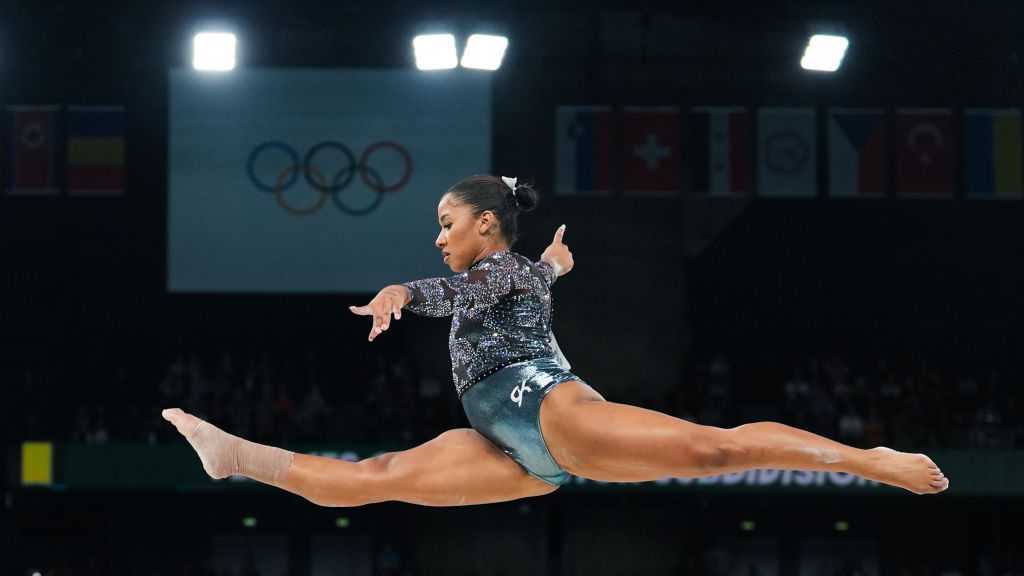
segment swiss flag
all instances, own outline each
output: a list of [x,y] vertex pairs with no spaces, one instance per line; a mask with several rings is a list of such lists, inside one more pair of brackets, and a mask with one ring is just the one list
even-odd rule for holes
[[953,140],[952,113],[950,109],[902,109],[897,111],[896,133],[897,167],[897,191],[903,195],[938,197],[949,197],[953,195],[954,173],[957,159],[956,144]]
[[681,120],[679,108],[673,107],[641,108],[637,107],[626,107],[623,116],[623,187],[627,194],[667,196],[677,195],[681,187]]

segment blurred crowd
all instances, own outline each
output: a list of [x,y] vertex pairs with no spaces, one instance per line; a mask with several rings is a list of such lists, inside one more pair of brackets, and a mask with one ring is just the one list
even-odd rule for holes
[[385,350],[353,362],[350,357],[312,349],[301,352],[275,351],[202,353],[194,350],[174,354],[149,370],[144,366],[118,366],[110,370],[104,382],[60,384],[68,375],[39,363],[28,364],[17,376],[18,385],[11,389],[17,411],[9,423],[11,439],[41,439],[88,444],[176,441],[177,431],[159,416],[162,408],[179,407],[205,419],[234,434],[257,441],[280,445],[334,441],[361,443],[411,443],[425,441],[447,427],[460,424],[461,410],[450,384],[428,376],[420,376],[406,357],[390,358]]
[[1014,448],[1024,446],[1024,422],[1011,416],[1018,413],[1021,397],[1015,374],[1008,374],[1005,368],[991,367],[984,370],[951,370],[924,358],[892,360],[878,357],[857,361],[839,354],[797,356],[780,368],[777,359],[735,359],[722,352],[693,363],[690,386],[682,386],[670,401],[674,414],[704,424],[728,427],[759,420],[773,420],[796,426],[860,447],[886,445],[906,450],[941,448]]
[[[448,376],[424,375],[406,355],[384,349],[356,363],[323,347],[298,351],[180,351],[152,365],[116,366],[106,371],[108,383],[87,381],[102,376],[84,376],[80,381],[35,362],[25,366],[12,390],[15,395],[12,439],[42,438],[80,443],[157,442],[174,439],[174,429],[159,417],[161,408],[177,406],[194,413],[235,434],[257,441],[279,444],[330,441],[409,444],[425,441],[446,429],[467,425]],[[780,368],[779,363],[715,353],[691,361],[686,375],[668,398],[645,406],[703,424],[726,427],[767,419],[797,426],[860,447],[888,445],[905,450],[939,448],[1014,448],[1024,446],[1024,422],[1010,416],[1019,412],[1020,390],[1008,384],[1018,377],[1000,369],[954,372],[925,360],[894,362],[879,358],[857,362],[841,355],[795,357]]]

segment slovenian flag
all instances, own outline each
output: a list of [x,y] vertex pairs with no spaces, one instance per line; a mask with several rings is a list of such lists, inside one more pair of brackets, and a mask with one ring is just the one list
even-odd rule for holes
[[744,107],[696,107],[690,110],[688,125],[688,156],[692,179],[692,189],[695,193],[716,196],[742,196],[750,193],[750,112]]
[[1022,198],[1021,161],[1021,113],[1019,109],[970,109],[965,112],[964,126],[965,136],[964,158],[965,164],[966,194],[970,197],[983,198]]
[[608,195],[611,186],[609,174],[611,147],[612,108],[607,106],[559,106],[556,113],[556,193],[560,195]]
[[885,113],[880,109],[852,109],[834,108],[829,110],[829,194],[834,197],[882,197],[886,188],[886,167],[887,159],[885,155],[886,124]]
[[57,148],[57,113],[59,108],[55,106],[35,107],[9,107],[11,132],[10,155],[10,167],[6,188],[9,195],[55,195],[59,193],[59,187],[55,178],[55,155]]
[[109,196],[122,194],[124,189],[125,116],[123,107],[79,107],[69,107],[67,115],[67,141],[66,184],[69,195],[90,196]]

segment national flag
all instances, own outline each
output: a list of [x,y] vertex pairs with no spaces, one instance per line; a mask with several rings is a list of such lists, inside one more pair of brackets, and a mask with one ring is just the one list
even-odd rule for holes
[[964,126],[965,147],[964,152],[966,191],[967,196],[981,198],[1022,198],[1021,157],[1022,150],[1021,133],[1021,113],[1019,109],[969,109],[965,111]]
[[691,109],[688,120],[689,140],[687,150],[692,179],[692,190],[697,193],[715,196],[735,196],[749,194],[751,190],[749,178],[750,114],[745,107],[699,107]]
[[69,195],[88,196],[109,196],[122,194],[124,189],[125,124],[124,107],[95,107],[78,106],[67,109],[67,146],[66,183]]
[[44,106],[42,107],[9,107],[11,125],[10,160],[10,168],[6,188],[10,195],[55,195],[59,193],[59,188],[55,178],[55,155],[57,148],[57,118],[58,106]]
[[836,197],[882,197],[886,188],[887,158],[885,154],[886,122],[884,109],[854,109],[834,108],[829,111],[829,184],[830,195]]
[[611,187],[609,172],[610,168],[612,108],[608,106],[558,106],[556,113],[556,193],[560,195],[608,195]]
[[956,159],[952,128],[952,114],[950,109],[899,109],[896,118],[896,185],[898,194],[909,196],[936,197],[952,197]]
[[817,147],[815,110],[808,108],[763,108],[758,112],[758,173],[759,195],[778,197],[815,197],[817,192]]
[[625,194],[665,196],[677,196],[681,188],[681,122],[680,109],[676,107],[626,107],[623,111],[623,189]]

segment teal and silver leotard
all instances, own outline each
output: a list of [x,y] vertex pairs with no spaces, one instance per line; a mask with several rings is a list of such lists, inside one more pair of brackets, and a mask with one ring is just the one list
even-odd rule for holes
[[501,251],[490,255],[473,264],[468,271],[450,277],[419,280],[403,284],[412,292],[412,300],[404,307],[417,314],[436,317],[453,316],[449,340],[453,377],[457,392],[472,427],[500,447],[534,476],[556,485],[567,482],[570,476],[552,459],[540,430],[539,416],[541,400],[557,385],[568,380],[582,380],[570,372],[551,329],[552,303],[550,289],[557,277],[550,264],[534,261],[510,251]]

